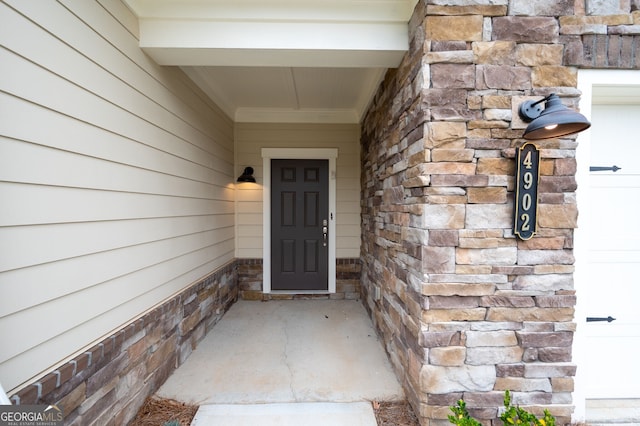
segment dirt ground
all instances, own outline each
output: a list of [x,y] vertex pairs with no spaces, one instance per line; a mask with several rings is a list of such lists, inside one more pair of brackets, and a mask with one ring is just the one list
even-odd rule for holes
[[[189,426],[198,409],[198,406],[185,404],[174,400],[149,397],[141,408],[130,426]],[[419,426],[417,419],[410,406],[406,401],[396,402],[380,402],[374,401],[372,403],[378,426]]]

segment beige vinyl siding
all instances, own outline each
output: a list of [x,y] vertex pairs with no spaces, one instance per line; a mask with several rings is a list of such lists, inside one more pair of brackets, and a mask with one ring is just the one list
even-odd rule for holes
[[41,0],[37,1],[7,0],[0,4],[0,187],[0,383],[9,392],[232,260],[235,248],[233,123],[178,69],[157,67],[138,47],[137,20],[119,0]]
[[360,257],[360,147],[359,143],[360,131],[358,124],[290,124],[236,123],[235,131],[236,175],[240,175],[244,167],[251,166],[255,169],[256,184],[241,184],[237,186],[236,214],[237,232],[236,256],[240,258],[262,258],[262,230],[262,192],[261,185],[265,171],[262,166],[261,148],[338,148],[336,191],[336,258]]

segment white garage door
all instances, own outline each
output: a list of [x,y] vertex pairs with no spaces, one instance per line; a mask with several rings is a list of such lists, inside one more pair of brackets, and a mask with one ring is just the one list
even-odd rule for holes
[[[634,105],[593,105],[591,119],[593,126],[591,132],[590,208],[587,238],[589,242],[588,281],[579,295],[585,298],[586,314],[592,321],[581,325],[585,331],[586,343],[585,374],[587,398],[640,398],[640,127],[640,104]],[[616,172],[605,169],[613,166],[621,168]],[[601,320],[610,316],[616,320],[610,322]]]

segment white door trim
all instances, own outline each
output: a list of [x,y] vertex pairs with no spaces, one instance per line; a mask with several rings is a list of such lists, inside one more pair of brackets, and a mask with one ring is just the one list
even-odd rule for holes
[[338,154],[338,148],[262,148],[263,166],[264,173],[263,180],[263,293],[271,293],[271,191],[271,159],[325,159],[329,161],[329,204],[328,285],[328,293],[336,293],[336,247],[335,243],[336,203],[336,161]]

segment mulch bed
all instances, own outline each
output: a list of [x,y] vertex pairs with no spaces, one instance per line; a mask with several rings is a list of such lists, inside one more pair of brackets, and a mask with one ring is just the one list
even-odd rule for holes
[[419,422],[410,405],[407,401],[379,402],[375,401],[372,403],[378,426],[419,426]]
[[[189,426],[198,409],[198,405],[191,405],[170,399],[163,399],[152,396],[148,398],[140,409],[130,426]],[[406,401],[392,402],[382,402],[374,401],[372,403],[378,426],[419,426],[418,421],[410,405]]]
[[198,405],[191,405],[170,399],[163,399],[152,396],[148,398],[138,412],[135,418],[130,424],[130,426],[189,426],[198,409]]

